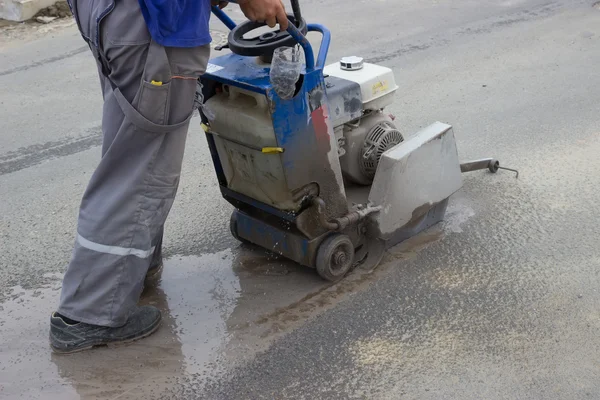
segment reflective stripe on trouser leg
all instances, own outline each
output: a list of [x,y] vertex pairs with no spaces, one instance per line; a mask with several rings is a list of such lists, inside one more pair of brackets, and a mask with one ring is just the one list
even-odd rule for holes
[[[204,70],[208,61],[209,47],[186,49],[166,49],[153,42],[145,44],[117,44],[119,37],[105,39],[102,51],[107,54],[114,83],[106,85],[106,78],[100,77],[104,88],[103,131],[104,135],[103,156],[90,181],[82,200],[78,222],[78,238],[63,283],[59,312],[70,318],[87,323],[108,326],[119,326],[125,323],[130,312],[137,303],[155,244],[172,205],[177,191],[184,149],[196,86],[194,80],[170,80],[173,75],[199,76]],[[116,26],[137,26],[141,17],[138,2],[117,2],[113,12],[106,17],[100,31],[118,33]],[[122,42],[142,43],[148,32],[139,32],[144,38],[125,37]],[[79,14],[84,12],[89,2],[80,1]],[[150,80],[163,81],[163,86],[151,85]]]
[[133,248],[127,248],[116,246],[105,245],[98,243],[90,241],[78,234],[77,237],[77,242],[80,246],[96,252],[114,255],[123,256],[127,256],[132,255],[143,259],[149,257],[154,251],[154,247],[148,250],[144,250]]

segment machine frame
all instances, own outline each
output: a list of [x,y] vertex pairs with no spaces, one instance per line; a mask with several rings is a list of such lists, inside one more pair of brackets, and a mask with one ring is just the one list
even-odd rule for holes
[[[206,136],[223,197],[236,208],[231,219],[231,232],[237,239],[252,243],[284,256],[306,266],[315,267],[318,247],[330,233],[317,222],[319,217],[329,219],[346,215],[348,210],[338,157],[333,144],[334,136],[327,107],[327,96],[323,71],[331,38],[329,30],[320,24],[307,24],[308,32],[320,32],[323,38],[315,61],[311,44],[294,25],[290,24],[287,32],[302,46],[305,57],[305,65],[294,97],[289,100],[281,99],[269,84],[269,65],[259,66],[255,58],[229,54],[211,59],[207,71],[201,79],[205,101],[215,94],[221,85],[229,85],[265,95],[268,99],[280,153],[270,155],[270,157],[281,157],[289,187],[296,188],[298,196],[306,199],[296,212],[286,212],[232,190],[228,186],[215,144],[216,133],[207,128]],[[309,200],[315,195],[324,200],[326,207],[321,210],[324,216],[308,215],[313,209]],[[220,9],[213,7],[213,12],[230,30],[236,27],[235,23]],[[359,226],[355,226],[345,232],[350,238],[355,248],[360,246]],[[297,225],[305,227],[305,233],[298,230]],[[301,222],[297,219],[302,215],[308,221]],[[326,181],[327,185],[317,184]]]
[[[235,143],[253,150],[256,157],[279,157],[284,173],[288,191],[297,203],[296,209],[283,210],[233,190],[229,187],[215,139],[232,140],[212,129],[204,108],[199,108],[222,196],[235,207],[230,222],[231,233],[238,240],[256,245],[290,259],[302,265],[315,268],[322,277],[331,281],[338,281],[355,265],[367,263],[371,269],[379,263],[386,248],[417,234],[442,220],[444,216],[449,197],[462,186],[461,173],[483,168],[483,162],[460,165],[451,126],[440,123],[433,124],[415,135],[404,147],[384,153],[382,158],[386,171],[376,175],[372,191],[363,197],[358,207],[350,206],[348,188],[343,178],[338,153],[338,145],[328,107],[327,85],[323,73],[331,39],[330,31],[321,24],[304,24],[297,0],[292,0],[294,12],[289,18],[307,31],[321,33],[322,38],[316,60],[310,43],[294,23],[290,23],[287,31],[294,42],[300,45],[305,57],[305,65],[296,86],[296,94],[290,99],[281,99],[270,83],[268,54],[265,60],[233,53],[210,59],[206,73],[201,78],[203,102],[229,87],[235,87],[266,97],[277,143],[276,147],[254,148],[248,143]],[[232,43],[232,35],[239,39],[234,22],[217,6],[211,10],[231,31],[228,42]],[[418,185],[421,178],[428,183],[426,189]],[[389,218],[393,218],[398,227],[390,227]],[[406,196],[410,192],[418,195]]]

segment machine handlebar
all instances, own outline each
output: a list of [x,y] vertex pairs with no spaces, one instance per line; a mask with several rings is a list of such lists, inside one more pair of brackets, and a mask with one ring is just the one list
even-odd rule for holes
[[[290,36],[303,48],[305,56],[306,72],[310,72],[315,69],[315,61],[312,47],[305,35],[292,23],[289,23],[287,31]],[[307,32],[318,32],[322,34],[322,38],[316,64],[316,68],[323,68],[326,60],[331,38],[330,31],[322,25],[316,24],[307,24]],[[228,28],[232,30],[238,25],[222,10],[217,6],[212,6],[212,13]],[[296,21],[303,21],[297,17],[301,17],[298,0],[292,0],[292,7]],[[237,0],[228,1],[232,3],[237,3]]]

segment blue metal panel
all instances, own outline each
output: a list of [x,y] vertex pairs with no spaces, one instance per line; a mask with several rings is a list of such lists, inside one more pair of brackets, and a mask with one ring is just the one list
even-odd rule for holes
[[290,248],[285,232],[256,219],[248,216],[246,214],[237,212],[237,232],[240,237],[254,239],[254,241],[264,241],[273,245],[273,250],[281,254],[289,253]]
[[202,79],[211,79],[221,83],[260,93],[265,93],[270,86],[269,78],[270,64],[261,63],[257,58],[241,56],[234,54],[228,54],[210,60],[209,68],[207,73],[203,75]]
[[274,252],[282,255],[305,266],[312,266],[314,255],[319,242],[311,242],[302,236],[284,229],[279,228],[264,221],[242,212],[234,211],[236,223],[237,234],[242,238],[250,242]]
[[[305,74],[300,91],[290,100],[281,99],[274,90],[268,90],[267,95],[271,104],[273,124],[279,146],[284,148],[285,152],[280,155],[288,186],[292,190],[297,190],[316,182],[319,186],[319,195],[327,204],[327,212],[329,217],[345,215],[348,211],[348,207],[340,181],[341,171],[336,149],[332,149],[331,142],[334,135],[329,113],[324,79],[321,68]],[[330,157],[330,152],[335,152],[335,157]]]

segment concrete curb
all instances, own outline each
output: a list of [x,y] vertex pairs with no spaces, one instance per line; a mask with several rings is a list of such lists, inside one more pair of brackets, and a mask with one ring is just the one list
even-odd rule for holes
[[44,9],[52,6],[56,4],[58,0],[0,0],[0,19],[5,19],[5,20],[21,22],[31,19]]

